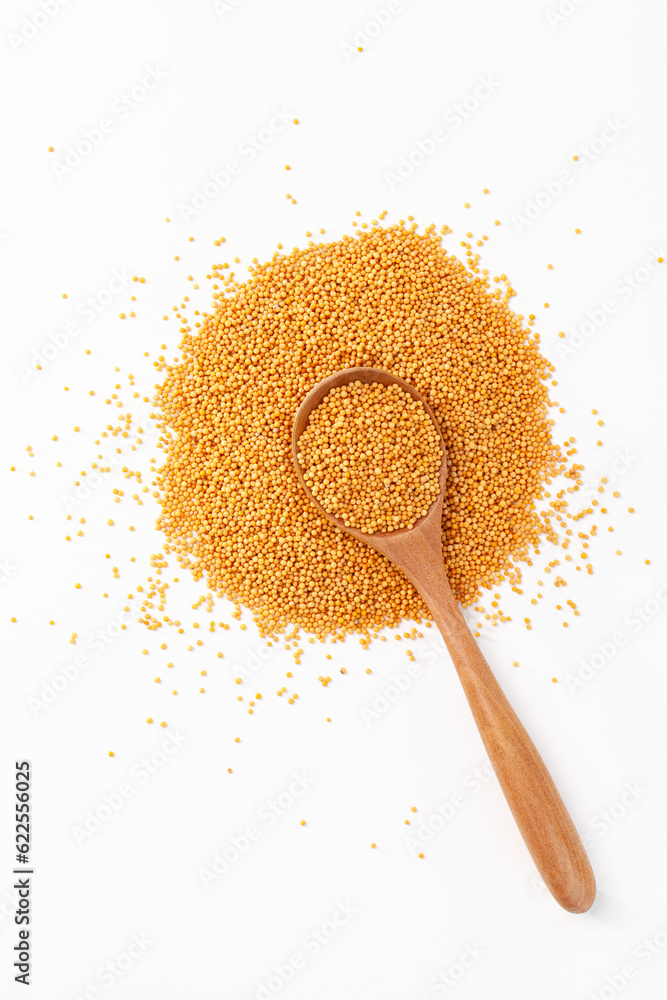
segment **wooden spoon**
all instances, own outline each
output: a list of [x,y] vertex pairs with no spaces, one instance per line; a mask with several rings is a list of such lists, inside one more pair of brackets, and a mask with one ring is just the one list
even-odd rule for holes
[[[317,384],[308,394],[296,413],[292,437],[292,452],[298,478],[307,495],[323,514],[339,528],[373,547],[398,567],[421,594],[441,632],[459,677],[491,763],[521,834],[543,880],[558,903],[568,911],[579,913],[589,909],[597,895],[594,874],[580,838],[569,814],[541,757],[489,668],[461,613],[448,581],[442,555],[441,518],[447,472],[446,450],[435,415],[423,397],[406,382],[383,371],[371,368],[353,368],[338,372]],[[354,381],[399,385],[423,405],[438,430],[443,456],[439,479],[440,494],[426,514],[409,529],[365,534],[324,511],[307,486],[298,461],[298,442],[312,412],[331,389]]]

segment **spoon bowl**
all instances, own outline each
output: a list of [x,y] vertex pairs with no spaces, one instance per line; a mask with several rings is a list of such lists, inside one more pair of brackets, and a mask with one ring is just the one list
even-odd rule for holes
[[[339,371],[319,382],[306,396],[295,415],[292,437],[292,455],[297,477],[306,494],[325,517],[343,531],[374,548],[399,568],[421,595],[441,633],[455,667],[491,763],[523,839],[542,878],[557,902],[569,912],[584,913],[593,903],[596,893],[595,879],[581,839],[541,756],[507,699],[470,632],[448,582],[442,554],[441,518],[447,477],[447,458],[444,440],[437,420],[426,400],[407,382],[382,370],[364,367]],[[399,385],[423,406],[438,431],[442,452],[438,495],[427,512],[411,527],[388,532],[364,533],[325,511],[309,490],[299,463],[299,441],[311,414],[332,389],[354,382]]]
[[[392,554],[407,536],[414,537],[413,532],[425,533],[430,537],[437,533],[440,538],[440,527],[447,476],[447,457],[444,439],[435,414],[422,395],[404,380],[381,370],[365,367],[360,367],[340,371],[322,380],[310,390],[299,407],[293,423],[292,438],[292,455],[297,477],[302,487],[310,499],[325,517],[343,531],[370,545],[394,561]],[[442,453],[442,460],[439,473],[439,493],[426,514],[415,522],[412,528],[397,529],[390,532],[379,532],[365,533],[357,528],[346,526],[343,520],[327,512],[314,496],[306,483],[298,458],[298,442],[308,422],[311,412],[318,407],[331,390],[353,382],[361,382],[367,384],[378,383],[385,386],[392,384],[398,385],[423,406],[432,421],[437,432]]]

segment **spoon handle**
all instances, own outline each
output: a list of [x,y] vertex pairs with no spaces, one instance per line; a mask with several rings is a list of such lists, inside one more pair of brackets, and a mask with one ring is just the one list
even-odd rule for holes
[[580,837],[547,768],[528,734],[504,694],[471,633],[454,598],[443,568],[435,580],[431,579],[423,594],[447,645],[493,768],[521,834],[543,880],[558,903],[570,912],[586,912],[594,902],[596,891],[594,874]]

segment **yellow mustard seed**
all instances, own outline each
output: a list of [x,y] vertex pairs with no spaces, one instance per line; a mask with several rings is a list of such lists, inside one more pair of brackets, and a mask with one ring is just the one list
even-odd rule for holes
[[[510,307],[513,289],[494,288],[490,278],[448,253],[435,233],[420,233],[402,223],[386,227],[377,225],[337,241],[276,254],[269,261],[253,264],[252,278],[216,300],[195,331],[183,327],[179,358],[165,365],[155,401],[164,462],[156,472],[156,494],[160,504],[158,524],[176,558],[218,593],[250,609],[264,638],[296,626],[317,638],[343,639],[350,631],[365,635],[410,620],[430,625],[422,599],[400,573],[374,550],[339,532],[304,496],[291,462],[291,430],[295,410],[313,385],[336,369],[368,364],[406,379],[429,400],[443,433],[449,466],[442,523],[443,554],[456,599],[467,606],[485,589],[507,578],[514,587],[533,547],[555,537],[549,514],[539,512],[545,483],[565,471],[575,487],[579,475],[552,437],[548,380],[555,369],[540,353],[539,341]],[[446,300],[448,320],[437,305]]]
[[413,399],[400,385],[356,382],[332,389],[312,413],[300,438],[298,459],[307,485],[326,511],[365,533],[379,531],[388,532],[413,526],[416,520],[424,516],[439,493],[438,475],[442,461],[442,453],[436,428],[420,402]]

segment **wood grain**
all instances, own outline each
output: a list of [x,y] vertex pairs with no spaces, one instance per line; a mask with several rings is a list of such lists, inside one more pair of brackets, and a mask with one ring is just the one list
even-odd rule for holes
[[[384,371],[370,368],[355,368],[338,372],[320,382],[309,392],[295,415],[292,439],[293,458],[300,483],[312,501],[326,517],[341,529],[376,549],[398,566],[423,597],[443,637],[457,672],[491,763],[523,839],[543,880],[559,904],[570,912],[581,913],[589,909],[596,896],[595,877],[581,840],[551,776],[531,739],[509,703],[467,626],[449,585],[442,556],[441,527],[442,508],[447,475],[446,450],[437,420],[426,400],[408,383]],[[443,452],[439,481],[440,494],[426,515],[411,528],[385,533],[364,534],[356,529],[346,528],[341,520],[326,513],[309,491],[298,463],[298,440],[308,421],[309,414],[331,389],[353,381],[399,384],[425,407],[439,433]]]

